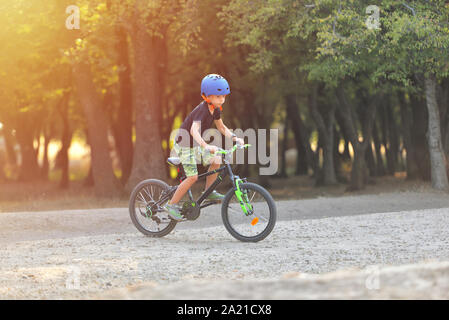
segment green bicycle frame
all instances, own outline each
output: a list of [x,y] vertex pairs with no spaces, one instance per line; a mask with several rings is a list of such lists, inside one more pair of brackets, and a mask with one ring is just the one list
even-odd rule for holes
[[[243,180],[236,176],[235,181],[235,194],[238,200],[243,212],[246,214],[244,215],[249,215],[253,210],[252,206],[249,202],[248,196],[246,192],[242,192],[240,188],[240,184]],[[221,150],[217,152],[224,155],[230,154],[228,153],[233,153],[238,147],[236,144],[233,148],[227,151],[225,150]],[[250,144],[246,144],[242,147],[247,147],[251,146]]]
[[246,192],[242,192],[240,188],[240,184],[242,181],[242,179],[238,178],[237,180],[236,178],[235,185],[236,187],[235,194],[243,211],[246,214],[244,215],[249,215],[251,211],[253,211],[252,205],[249,202],[248,196]]
[[[230,164],[225,159],[225,165],[217,169],[198,175],[198,179],[217,173],[219,173],[218,177],[200,197],[195,201],[189,188],[189,197],[193,205],[197,202],[201,209],[214,203],[202,205],[203,202],[214,189],[217,185],[221,183],[223,179],[226,175],[229,175],[235,189],[235,194],[244,213],[247,216],[251,214],[253,210],[253,206],[249,202],[248,196],[246,192],[242,192],[240,188],[240,184],[244,181],[237,176],[233,174]],[[220,150],[216,152],[224,156],[225,156],[234,152],[239,147],[236,145],[229,150]],[[166,200],[165,198],[171,197],[177,187],[176,185],[172,190],[159,201],[162,202]],[[251,146],[250,144],[246,144],[242,147],[247,147]]]

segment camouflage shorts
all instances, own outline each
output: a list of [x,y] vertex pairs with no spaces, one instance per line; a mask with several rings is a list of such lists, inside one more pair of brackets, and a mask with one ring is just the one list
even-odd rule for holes
[[202,163],[205,166],[209,165],[214,157],[209,151],[203,148],[198,146],[193,148],[187,147],[181,147],[175,143],[173,148],[179,157],[183,167],[185,173],[187,177],[193,176],[198,174],[197,165]]

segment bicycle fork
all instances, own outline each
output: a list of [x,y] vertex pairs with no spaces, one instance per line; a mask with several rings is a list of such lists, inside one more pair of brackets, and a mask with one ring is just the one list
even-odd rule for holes
[[[251,204],[248,198],[248,194],[246,190],[242,191],[240,188],[240,183],[244,182],[243,180],[237,177],[236,176],[235,184],[236,188],[235,190],[235,194],[239,202],[241,208],[245,215],[248,216],[252,215],[254,212],[253,206]],[[260,218],[256,217],[252,220],[251,224],[254,226],[258,221],[259,219]]]

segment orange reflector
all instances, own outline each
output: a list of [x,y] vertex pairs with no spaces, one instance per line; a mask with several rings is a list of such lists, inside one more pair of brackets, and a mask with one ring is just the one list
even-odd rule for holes
[[256,225],[258,223],[259,219],[258,217],[257,217],[253,219],[251,223],[252,226]]

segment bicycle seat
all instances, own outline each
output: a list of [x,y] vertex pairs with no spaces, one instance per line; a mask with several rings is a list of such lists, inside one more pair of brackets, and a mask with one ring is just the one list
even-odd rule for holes
[[169,157],[167,160],[168,163],[172,165],[177,166],[181,164],[180,158],[176,157]]

